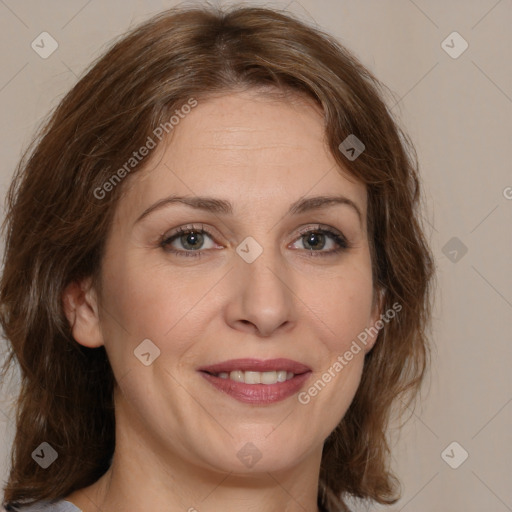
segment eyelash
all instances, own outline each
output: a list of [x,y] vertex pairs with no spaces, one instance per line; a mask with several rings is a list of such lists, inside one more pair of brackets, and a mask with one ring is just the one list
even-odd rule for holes
[[[327,251],[317,251],[305,249],[311,257],[325,257],[334,256],[351,248],[351,246],[343,234],[321,225],[317,225],[313,227],[309,226],[299,232],[300,236],[295,240],[297,240],[310,233],[319,233],[327,235],[337,244],[337,248]],[[206,234],[213,239],[212,233],[201,224],[201,228],[191,225],[178,228],[174,233],[169,236],[164,235],[158,245],[167,252],[182,257],[202,257],[204,251],[196,250],[181,250],[169,249],[170,244],[176,239],[191,232],[202,234]]]

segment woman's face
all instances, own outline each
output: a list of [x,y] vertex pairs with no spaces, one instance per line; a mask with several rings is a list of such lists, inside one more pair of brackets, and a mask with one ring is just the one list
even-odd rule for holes
[[[115,394],[118,444],[130,439],[159,457],[219,471],[240,473],[285,470],[320,456],[323,442],[344,416],[360,382],[365,352],[371,347],[371,339],[348,361],[336,366],[361,332],[376,321],[379,311],[372,309],[372,272],[366,228],[366,186],[342,176],[325,143],[322,114],[315,106],[297,99],[292,103],[246,92],[227,95],[199,103],[175,127],[168,146],[154,150],[158,156],[141,172],[132,176],[118,206],[104,257],[97,333],[75,337],[88,346],[105,345],[118,385]],[[270,382],[290,377],[289,371],[296,375],[286,382],[252,384],[252,379]],[[314,201],[312,197],[346,198],[330,202]],[[191,203],[169,200],[179,195]],[[260,369],[265,373],[246,373]]]

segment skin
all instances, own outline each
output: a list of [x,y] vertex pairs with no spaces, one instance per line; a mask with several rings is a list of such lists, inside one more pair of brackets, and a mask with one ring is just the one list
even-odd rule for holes
[[[85,512],[149,510],[186,511],[317,511],[316,499],[322,444],[345,414],[360,383],[364,357],[376,339],[370,337],[365,347],[307,404],[300,404],[296,395],[270,405],[246,405],[217,390],[200,375],[196,368],[234,358],[289,358],[308,365],[313,371],[301,391],[308,389],[350,346],[359,333],[379,319],[380,309],[372,306],[372,274],[366,227],[366,188],[341,170],[325,145],[322,112],[309,101],[296,96],[284,101],[248,91],[227,94],[202,101],[175,128],[167,145],[157,148],[152,166],[128,178],[129,185],[119,202],[102,264],[102,294],[87,279],[69,286],[63,294],[65,310],[77,342],[90,348],[105,345],[115,376],[116,449],[111,469],[95,483],[66,497]],[[204,256],[188,257],[175,255],[158,245],[161,237],[191,223],[211,229],[213,235],[195,243]],[[177,204],[158,209],[136,222],[144,210],[170,194],[210,196],[231,201],[234,215],[216,214]],[[360,208],[362,219],[349,205],[337,204],[296,215],[286,215],[289,205],[299,198],[319,195],[344,195]],[[298,229],[309,227],[316,233],[318,224],[343,232],[351,247],[335,255],[326,254],[337,245],[329,236],[318,242],[315,255]],[[160,348],[160,356],[147,367],[134,356],[134,349],[146,338]],[[252,264],[242,260],[235,249],[249,235],[264,249]],[[249,441],[258,448],[262,458],[250,469],[239,460],[236,453]],[[174,250],[193,252],[185,236],[171,242]]]

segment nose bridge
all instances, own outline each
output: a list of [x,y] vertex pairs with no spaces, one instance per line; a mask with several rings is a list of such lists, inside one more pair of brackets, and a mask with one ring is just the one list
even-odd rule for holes
[[272,231],[247,237],[236,247],[237,259],[232,277],[236,292],[232,298],[238,305],[235,309],[237,317],[231,320],[250,322],[261,332],[267,335],[284,323],[292,319],[293,295],[289,282],[289,274],[286,270],[278,242],[274,243]]

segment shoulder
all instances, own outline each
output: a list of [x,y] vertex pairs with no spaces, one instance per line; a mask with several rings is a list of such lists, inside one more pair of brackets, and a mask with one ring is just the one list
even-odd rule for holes
[[1,512],[70,512],[83,512],[69,501],[60,500],[55,502],[45,501],[41,501],[28,505],[12,506],[1,509]]

